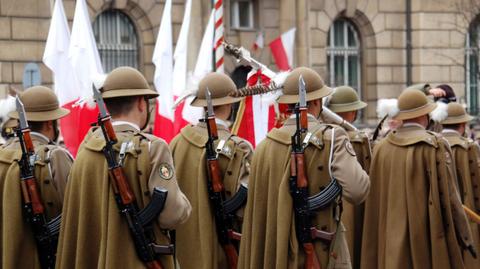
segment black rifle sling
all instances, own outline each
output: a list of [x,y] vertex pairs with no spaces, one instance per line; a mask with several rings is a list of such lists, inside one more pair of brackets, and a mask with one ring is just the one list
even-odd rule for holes
[[[334,147],[335,131],[334,127],[328,124],[326,128],[321,129],[321,125],[312,130],[312,137],[315,137],[324,141],[325,134],[327,130],[331,129],[332,134],[331,139],[329,150],[328,166],[330,178],[330,182],[325,186],[323,190],[313,195],[309,196],[308,201],[308,206],[311,211],[316,211],[324,209],[337,199],[337,198],[341,193],[342,189],[340,185],[337,180],[333,177],[331,168],[332,164],[333,156],[334,152],[333,151]],[[310,146],[312,139],[311,138],[306,148]]]
[[[173,244],[170,243],[168,236],[163,233],[155,233],[154,230],[155,222],[158,218],[159,214],[163,211],[168,195],[168,191],[164,189],[156,187],[152,194],[148,188],[148,183],[152,168],[151,165],[150,154],[151,140],[140,133],[138,133],[129,138],[133,143],[134,149],[134,155],[136,155],[136,168],[139,173],[137,172],[139,182],[138,186],[141,188],[137,191],[143,195],[137,198],[137,203],[141,199],[144,205],[144,206],[138,213],[143,226],[144,226],[154,242],[161,241],[162,245],[153,244],[152,246],[155,253],[165,255],[173,254]],[[133,189],[138,188],[132,186]],[[165,233],[169,233],[166,230]]]
[[[225,143],[222,149],[218,149],[218,143],[216,149],[219,156],[219,161],[222,155],[229,160],[225,170],[223,174],[223,182],[225,187],[226,193],[230,189],[236,188],[237,185],[240,184],[240,186],[232,196],[228,199],[223,202],[224,209],[226,214],[230,215],[234,215],[236,211],[240,209],[246,203],[247,199],[248,189],[248,185],[239,183],[240,177],[239,173],[241,167],[234,167],[235,161],[237,159],[242,159],[243,161],[244,155],[237,149],[238,145],[234,139],[235,135],[229,134],[226,138],[222,139]],[[230,149],[230,153],[222,151],[226,148]],[[242,162],[238,162],[236,163],[242,164]]]

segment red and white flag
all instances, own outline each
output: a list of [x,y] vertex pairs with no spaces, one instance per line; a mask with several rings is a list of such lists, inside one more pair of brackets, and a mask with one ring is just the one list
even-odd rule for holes
[[[212,10],[209,20],[205,29],[204,36],[203,36],[198,55],[194,71],[193,72],[188,79],[187,91],[194,92],[198,90],[198,86],[201,79],[209,73],[213,71],[212,60],[213,62],[214,40],[214,14],[215,10]],[[190,105],[191,101],[195,98],[191,96],[184,101],[183,106],[176,109],[182,111],[182,118],[192,124],[196,124],[199,119],[203,117],[203,108],[199,107],[194,107]]]
[[[254,147],[260,143],[265,138],[267,134],[275,125],[276,117],[275,109],[273,104],[277,96],[272,93],[268,93],[268,94],[248,96],[241,102],[237,115],[237,119],[232,129],[232,132],[249,141]],[[252,86],[259,84],[268,85],[271,81],[272,77],[269,77],[260,70],[253,70],[248,74],[247,85]]]
[[61,1],[57,0],[53,13],[45,50],[43,60],[48,67],[53,71],[54,75],[55,90],[63,107],[70,109],[71,113],[60,120],[61,132],[67,149],[75,156],[79,145],[90,128],[91,124],[96,121],[98,113],[96,108],[92,109],[85,105],[77,105],[76,101],[80,99],[85,100],[92,96],[92,85],[94,77],[104,74],[93,33],[87,7],[85,0],[78,0],[76,4],[71,36],[68,31],[68,25]]
[[258,32],[254,43],[252,47],[253,51],[258,51],[259,49],[263,49],[264,45],[264,37],[263,32]]
[[173,93],[173,56],[171,11],[172,5],[172,0],[167,0],[165,4],[162,17],[156,42],[152,60],[155,66],[154,80],[154,84],[159,96],[157,99],[157,112],[154,123],[162,128],[154,128],[155,134],[168,142],[174,137],[174,117],[173,104],[174,100]]
[[[176,100],[186,90],[187,72],[187,59],[188,35],[190,23],[191,5],[191,0],[187,0],[185,8],[184,18],[176,45],[175,51],[173,57],[174,63],[173,67],[172,80],[173,85],[172,86],[173,99]],[[183,119],[182,114],[183,102],[179,109],[174,110],[174,118],[173,122],[157,113],[154,124],[153,133],[155,135],[164,138],[168,143],[188,122]],[[156,107],[159,107],[158,102]]]
[[269,45],[276,64],[278,68],[282,71],[286,71],[292,69],[293,65],[294,46],[295,42],[295,36],[296,28],[292,28],[270,43]]
[[80,97],[79,89],[75,88],[78,86],[75,75],[69,61],[68,56],[70,41],[70,32],[62,0],[57,0],[54,6],[47,39],[43,57],[43,61],[48,68],[53,72],[54,89],[61,105],[63,105],[76,100]]

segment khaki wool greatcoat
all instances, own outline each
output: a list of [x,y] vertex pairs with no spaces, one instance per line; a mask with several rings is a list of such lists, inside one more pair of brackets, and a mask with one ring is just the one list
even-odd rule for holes
[[[64,214],[61,227],[56,268],[60,269],[85,268],[115,268],[144,269],[145,266],[137,256],[131,236],[125,219],[119,214],[108,175],[107,163],[102,151],[105,144],[104,136],[99,128],[92,128],[82,143],[75,162],[73,166],[67,187],[63,210]],[[154,187],[161,187],[168,191],[166,203],[153,228],[157,244],[166,244],[170,243],[169,233],[165,229],[174,229],[188,218],[191,208],[189,202],[178,187],[169,148],[164,141],[156,137],[140,132],[137,127],[127,123],[113,122],[118,141],[114,146],[117,152],[123,142],[132,141],[132,146],[128,147],[124,163],[123,169],[134,194],[138,205],[141,210],[150,200],[150,195]],[[173,255],[162,255],[160,260],[164,268],[174,268]]]
[[[0,150],[0,171],[1,231],[0,239],[1,243],[2,254],[0,258],[1,262],[1,268],[8,269],[15,269],[19,268],[32,269],[39,269],[40,265],[35,242],[32,231],[29,224],[23,219],[22,198],[20,190],[20,171],[18,163],[22,154],[18,138],[14,138],[5,144]],[[35,132],[31,132],[31,136],[35,151],[38,157],[35,163],[35,175],[40,192],[46,210],[47,222],[60,214],[62,210],[62,205],[67,178],[71,168],[73,160],[71,156],[67,151],[56,145],[50,142],[48,138],[41,134]]]
[[438,269],[454,268],[459,269],[464,268],[462,255],[471,255],[461,249],[460,245],[472,245],[471,235],[456,186],[452,160],[447,141],[436,134],[425,130],[422,126],[415,124],[407,124],[392,132],[375,146],[370,172],[371,186],[370,194],[365,204],[364,228],[363,233],[361,269],[398,269],[402,268],[423,269],[433,268]]
[[[225,254],[218,242],[215,223],[211,205],[208,197],[206,155],[205,145],[208,138],[206,124],[200,123],[194,126],[188,126],[182,129],[181,133],[174,138],[170,145],[176,169],[178,182],[180,187],[192,204],[192,214],[188,221],[178,227],[176,231],[176,248],[179,265],[183,269],[195,268],[214,269],[228,268]],[[231,198],[237,191],[241,183],[247,183],[253,150],[249,142],[231,134],[225,125],[217,123],[218,137],[215,148],[222,140],[226,142],[222,148],[218,149],[220,169],[227,199]],[[241,225],[241,217],[243,207],[237,213],[237,219],[235,225],[236,231],[240,231]]]
[[[457,132],[453,130],[447,130],[443,129],[442,134],[449,143],[452,151],[455,164],[457,177],[462,203],[466,206],[474,211],[478,214],[480,211],[479,203],[480,193],[479,185],[480,181],[480,173],[479,164],[480,160],[478,155],[479,147],[471,140],[462,136]],[[480,248],[480,240],[479,225],[472,221],[469,221],[475,247],[479,252]],[[466,254],[464,258],[466,268],[480,268],[480,258],[475,259],[470,255]]]
[[[364,203],[357,205],[352,204],[344,199],[343,207],[342,222],[346,229],[345,233],[353,268],[358,269],[360,266],[363,223],[364,207]],[[369,173],[370,164],[372,155],[371,150],[371,145],[368,136],[364,133],[360,131],[348,131],[348,135],[354,150],[356,154],[357,160],[365,172]]]
[[[280,129],[273,129],[257,147],[253,157],[248,199],[243,224],[243,231],[238,268],[246,269],[275,268],[279,269],[292,268],[301,268],[304,264],[304,253],[296,238],[294,222],[294,214],[292,200],[289,190],[291,137],[295,130],[295,119],[290,117]],[[313,134],[305,151],[305,159],[310,195],[317,194],[330,180],[330,176],[335,177],[343,189],[343,197],[354,204],[360,204],[366,197],[369,190],[369,181],[368,177],[356,160],[355,154],[345,131],[337,126],[328,125],[319,123],[313,116],[309,115],[308,120],[308,128]],[[319,229],[329,232],[337,232],[337,239],[330,246],[320,241],[315,241],[315,250],[320,261],[322,268],[326,268],[330,257],[336,256],[332,261],[333,268],[351,268],[349,253],[346,245],[343,225],[334,220],[336,206],[333,202],[329,207],[318,212],[312,220],[312,224]],[[331,146],[332,129],[335,129],[334,135],[332,167],[332,175],[329,174],[329,154]],[[330,256],[332,250],[335,254]]]

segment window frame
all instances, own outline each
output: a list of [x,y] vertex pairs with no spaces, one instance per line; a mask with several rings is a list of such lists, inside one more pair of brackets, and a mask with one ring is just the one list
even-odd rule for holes
[[[93,23],[93,30],[97,47],[98,49],[102,64],[106,72],[108,72],[117,67],[123,65],[127,65],[137,69],[139,69],[142,64],[141,59],[141,43],[139,35],[134,22],[126,13],[118,9],[108,9],[103,11],[98,15]],[[123,43],[121,39],[123,31],[129,31],[132,41],[128,43]],[[113,13],[115,22],[106,22],[109,18],[105,16],[101,17],[107,13]],[[121,53],[127,53],[131,51],[131,54],[124,56],[120,56]],[[108,40],[113,35],[114,43]],[[105,62],[109,60],[102,57],[109,57],[112,62]],[[129,25],[125,24],[128,22]],[[113,57],[115,55],[118,57]]]
[[[361,100],[362,96],[362,56],[361,49],[362,43],[360,37],[360,33],[354,23],[344,18],[339,18],[334,21],[330,27],[328,34],[328,40],[326,52],[330,86],[335,87],[344,85],[348,85],[356,90]],[[335,56],[339,56],[343,57],[343,72],[344,76],[342,85],[336,85],[335,66]],[[348,60],[353,56],[357,57],[356,63],[357,77],[356,85],[350,85],[349,81],[350,79]],[[343,46],[337,45],[335,43],[335,24],[339,22],[343,22]],[[348,32],[349,28],[353,33],[355,43],[355,46],[349,46],[349,39]]]
[[[479,105],[480,101],[478,90],[479,90],[479,67],[480,59],[479,48],[480,44],[478,38],[480,31],[480,24],[477,22],[470,27],[468,31],[466,36],[465,47],[465,94],[468,111],[469,113],[474,115],[478,115],[480,111]],[[472,79],[472,61],[476,61],[475,79]],[[472,33],[476,32],[477,37],[476,44],[477,45],[471,46],[472,39]]]
[[[231,0],[229,4],[230,4],[229,12],[230,18],[230,28],[233,30],[254,30],[255,28],[255,19],[254,4],[255,4],[253,0]],[[249,3],[248,14],[249,12],[249,26],[240,26],[240,17],[239,2],[245,2]]]

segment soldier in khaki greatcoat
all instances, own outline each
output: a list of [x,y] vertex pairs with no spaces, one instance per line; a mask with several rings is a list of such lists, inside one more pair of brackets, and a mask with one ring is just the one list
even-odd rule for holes
[[[61,227],[56,268],[145,268],[145,264],[137,256],[132,238],[125,219],[119,212],[109,180],[106,160],[102,150],[106,143],[100,128],[92,128],[82,143],[72,170],[65,197],[63,218]],[[114,147],[118,153],[122,144],[126,143],[123,169],[140,209],[150,202],[151,193],[156,186],[168,190],[167,199],[163,209],[152,227],[157,244],[165,245],[170,243],[168,229],[174,229],[189,217],[191,209],[189,202],[178,186],[170,150],[164,141],[154,136],[142,132],[148,123],[149,107],[149,99],[159,95],[151,89],[141,73],[131,67],[120,67],[113,70],[107,77],[100,91],[113,120],[112,124],[118,140]],[[160,255],[160,261],[164,268],[174,268],[173,255]]]
[[[218,241],[212,206],[209,197],[207,186],[206,143],[208,138],[206,122],[200,122],[195,125],[186,126],[172,141],[170,145],[176,169],[179,186],[192,203],[192,214],[188,221],[177,228],[176,232],[178,261],[181,268],[197,268],[212,269],[228,267],[225,254]],[[242,183],[246,184],[248,180],[250,162],[252,157],[253,149],[249,142],[231,133],[227,121],[231,114],[232,104],[238,102],[242,98],[233,98],[228,95],[236,89],[235,84],[228,76],[218,73],[211,73],[201,80],[197,94],[191,105],[198,107],[207,107],[206,96],[206,90],[210,90],[218,133],[218,139],[214,145],[217,152],[220,165],[220,171],[225,189],[226,199],[230,199],[240,188]],[[241,216],[243,206],[237,211],[236,228],[238,232],[241,227]]]
[[[289,188],[290,169],[291,137],[296,129],[295,115],[285,121],[284,127],[272,130],[256,148],[252,162],[248,198],[242,229],[243,233],[240,249],[239,268],[299,268],[304,266],[305,260],[304,250],[297,240],[295,231],[293,203]],[[332,90],[325,85],[321,77],[309,68],[301,67],[292,71],[285,80],[283,94],[279,97],[278,102],[292,106],[299,102],[298,77],[302,76],[305,82],[308,119],[308,131],[312,134],[306,142],[304,158],[310,196],[316,194],[335,178],[342,188],[342,196],[348,201],[354,204],[359,204],[365,199],[369,191],[369,181],[368,176],[358,163],[347,133],[341,127],[320,123],[319,118],[322,108],[322,98],[331,94]],[[311,224],[321,231],[334,234],[332,240],[314,240],[315,251],[322,268],[351,268],[350,258],[344,235],[345,230],[339,219],[340,211],[336,199],[325,208],[315,213],[311,220]]]
[[[346,236],[352,261],[352,267],[356,269],[360,267],[363,221],[364,203],[355,206],[347,201],[344,202],[343,210],[342,221],[346,229]],[[352,88],[348,86],[341,86],[334,89],[333,93],[329,99],[328,106],[332,111],[336,113],[346,121],[352,124],[357,117],[357,112],[368,105],[359,99],[357,92]],[[354,130],[346,130],[355,152],[358,161],[364,170],[368,173],[369,171],[371,159],[371,148],[368,136],[364,133],[356,129]]]
[[[41,86],[34,86],[19,94],[19,98],[23,102],[28,122],[31,129],[31,136],[37,158],[35,162],[35,175],[43,203],[46,208],[47,222],[61,213],[66,183],[73,160],[70,154],[64,149],[55,144],[59,133],[57,125],[57,120],[69,114],[68,110],[60,107],[56,96],[51,89]],[[40,264],[37,253],[37,249],[31,227],[24,219],[22,215],[22,201],[20,189],[20,174],[18,162],[22,154],[18,138],[10,138],[0,151],[0,173],[1,233],[0,239],[2,244],[1,267],[6,269],[21,268],[39,268]],[[18,113],[14,111],[8,114],[12,119],[19,119]],[[10,121],[8,126],[15,126],[14,122]]]
[[399,113],[393,118],[403,121],[402,126],[391,132],[375,146],[370,171],[371,187],[370,194],[365,204],[364,226],[363,233],[361,269],[439,268],[464,268],[463,256],[470,255],[467,250],[473,251],[472,238],[456,186],[454,167],[448,142],[436,133],[425,130],[429,120],[428,114],[435,109],[436,104],[428,100],[425,94],[415,89],[407,89],[401,93],[398,99]]
[[[480,211],[480,189],[479,148],[477,144],[472,140],[464,136],[467,123],[475,118],[468,114],[460,103],[449,103],[447,109],[448,113],[448,117],[441,122],[443,129],[441,133],[449,143],[453,154],[453,159],[455,164],[458,184],[462,202],[463,204],[478,214]],[[479,251],[480,247],[480,242],[479,225],[471,220],[470,225],[475,246]],[[466,268],[480,268],[480,259],[475,259],[470,255],[465,255],[465,262]]]

